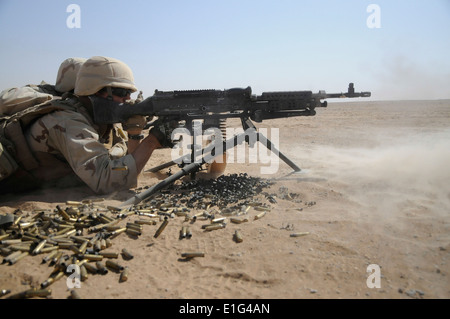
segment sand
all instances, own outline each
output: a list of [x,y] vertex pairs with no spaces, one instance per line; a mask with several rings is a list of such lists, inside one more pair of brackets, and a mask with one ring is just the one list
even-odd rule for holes
[[[256,126],[268,129],[268,135],[279,133],[279,149],[303,170],[296,174],[282,161],[271,174],[262,174],[262,168],[270,169],[262,156],[253,164],[248,155],[244,163],[229,163],[224,174],[243,173],[269,179],[275,183],[264,191],[274,196],[276,203],[270,203],[261,193],[260,198],[272,207],[265,216],[255,221],[254,217],[261,212],[253,208],[248,211],[248,222],[241,224],[228,223],[225,228],[207,232],[200,227],[209,221],[200,219],[193,223],[186,223],[183,217],[173,217],[158,239],[153,237],[159,225],[145,225],[141,236],[136,238],[123,234],[114,239],[109,251],[120,252],[124,247],[134,254],[133,260],[116,259],[119,263],[129,267],[130,273],[127,282],[119,282],[119,274],[111,271],[105,275],[90,275],[77,291],[85,299],[317,299],[414,299],[450,298],[450,181],[450,100],[440,101],[414,101],[330,103],[327,109],[318,109],[317,116],[267,121]],[[0,213],[11,213],[20,208],[25,217],[35,209],[52,209],[69,201],[104,198],[103,205],[118,205],[135,194],[132,190],[99,197],[84,186],[68,190],[53,189],[22,194],[0,195]],[[14,265],[0,264],[0,289],[10,289],[12,294],[40,285],[53,270],[48,264],[41,264],[43,255],[25,257]],[[64,299],[70,296],[66,276],[50,286],[53,298]],[[146,172],[140,177],[139,186],[153,185],[168,175],[166,169],[157,174]],[[170,150],[157,150],[147,165],[147,169],[170,160]],[[192,239],[179,239],[179,230],[187,224],[192,228]],[[180,255],[188,251],[203,251],[205,256],[186,260]],[[232,237],[237,229],[242,233],[243,242],[237,243]],[[307,232],[305,236],[291,237],[292,233]],[[293,195],[285,198],[286,191]]]

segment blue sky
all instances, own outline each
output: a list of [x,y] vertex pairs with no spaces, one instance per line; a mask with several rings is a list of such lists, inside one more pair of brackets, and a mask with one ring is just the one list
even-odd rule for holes
[[[170,90],[244,87],[251,86],[255,94],[275,90],[324,90],[331,92],[346,90],[348,82],[354,82],[357,90],[372,91],[374,100],[406,99],[450,99],[450,0],[344,0],[304,0],[239,0],[216,1],[212,0],[169,0],[161,1],[127,0],[68,1],[44,0],[36,1],[14,0],[0,0],[0,31],[1,35],[0,64],[0,90],[32,83],[37,84],[42,80],[54,84],[59,65],[65,58],[103,55],[120,59],[132,68],[137,86],[149,97],[155,89]],[[66,20],[74,12],[66,12],[71,3],[79,5],[81,28],[68,28]],[[380,28],[369,28],[366,21],[374,12],[366,12],[369,4],[376,4],[380,9]]]

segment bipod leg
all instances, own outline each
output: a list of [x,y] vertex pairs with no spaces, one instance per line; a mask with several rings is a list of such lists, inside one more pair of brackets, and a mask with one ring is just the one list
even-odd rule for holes
[[300,172],[301,170],[297,165],[288,158],[276,148],[270,140],[261,133],[257,133],[258,139],[258,141],[266,146],[269,150],[275,154],[282,160],[287,164],[296,172]]
[[[257,133],[257,140],[261,143],[265,145],[269,150],[275,154],[288,165],[296,172],[300,172],[301,170],[297,165],[288,158],[276,148],[270,140],[261,133]],[[250,119],[246,118],[245,119],[241,119],[241,122],[243,126],[244,130],[250,129],[254,129],[256,133],[256,131],[257,131],[255,126],[251,121]]]

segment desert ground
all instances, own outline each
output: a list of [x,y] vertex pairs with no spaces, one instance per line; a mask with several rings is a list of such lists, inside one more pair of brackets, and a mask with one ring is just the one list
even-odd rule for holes
[[[328,107],[318,109],[316,116],[273,120],[255,124],[260,128],[267,128],[267,135],[276,141],[281,152],[303,169],[296,174],[285,162],[266,161],[268,156],[261,144],[256,145],[261,152],[246,156],[244,163],[230,157],[224,175],[245,173],[272,182],[253,198],[270,207],[262,218],[254,218],[263,212],[252,205],[244,215],[235,217],[249,221],[239,224],[232,223],[228,215],[226,227],[210,231],[203,229],[210,221],[203,217],[187,221],[184,216],[169,217],[167,226],[158,237],[153,236],[162,223],[158,218],[156,225],[143,225],[142,235],[136,237],[123,233],[113,239],[107,251],[120,253],[124,247],[135,256],[127,261],[120,255],[114,260],[129,269],[128,281],[120,282],[118,272],[110,271],[106,274],[89,274],[76,290],[82,299],[378,299],[450,299],[450,101],[360,101],[329,103]],[[25,194],[0,194],[0,214],[15,213],[25,220],[40,210],[54,211],[57,206],[68,207],[68,201],[92,200],[96,205],[116,207],[135,194],[134,189],[104,196],[93,194],[86,186],[70,189],[39,190]],[[0,290],[11,290],[2,299],[34,287],[39,288],[55,268],[41,261],[45,254],[27,256],[12,265],[0,264]],[[66,276],[50,285],[52,299],[65,299],[71,296]],[[169,168],[157,173],[144,172],[140,178],[138,189],[153,185],[168,176]],[[147,165],[148,169],[170,160],[170,149],[156,150]],[[150,217],[130,215],[120,220],[121,225]],[[182,226],[189,226],[193,237],[179,239]],[[183,258],[181,254],[192,251],[205,253],[203,257]],[[238,243],[233,236],[239,230],[243,240]],[[208,174],[198,173],[196,178],[213,179]],[[190,217],[206,209],[189,210]],[[230,122],[230,127],[237,127],[239,123]],[[170,172],[175,173],[179,168],[175,165]],[[222,217],[217,209],[215,217]],[[304,236],[293,237],[298,232]],[[75,254],[66,249],[68,255]]]

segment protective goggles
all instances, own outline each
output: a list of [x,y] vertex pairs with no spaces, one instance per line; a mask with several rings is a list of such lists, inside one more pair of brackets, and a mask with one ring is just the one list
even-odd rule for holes
[[120,98],[126,97],[130,95],[131,95],[132,91],[133,90],[121,88],[111,88],[111,90],[112,94],[118,97],[122,97]]

